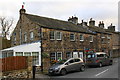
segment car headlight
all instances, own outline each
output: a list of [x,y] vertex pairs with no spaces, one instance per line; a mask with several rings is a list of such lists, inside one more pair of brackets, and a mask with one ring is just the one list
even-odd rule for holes
[[56,68],[55,69],[55,70],[59,70],[61,68],[58,67]]

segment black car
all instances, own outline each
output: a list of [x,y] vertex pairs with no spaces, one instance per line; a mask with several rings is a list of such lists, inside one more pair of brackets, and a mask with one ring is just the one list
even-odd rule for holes
[[89,66],[97,66],[102,67],[104,65],[112,65],[113,61],[111,57],[110,59],[110,55],[109,57],[105,52],[97,52],[95,53],[90,53],[86,54],[86,65]]

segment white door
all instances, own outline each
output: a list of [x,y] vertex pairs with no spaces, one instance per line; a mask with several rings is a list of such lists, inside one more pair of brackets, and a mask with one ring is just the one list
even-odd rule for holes
[[78,58],[78,52],[73,52],[73,58]]

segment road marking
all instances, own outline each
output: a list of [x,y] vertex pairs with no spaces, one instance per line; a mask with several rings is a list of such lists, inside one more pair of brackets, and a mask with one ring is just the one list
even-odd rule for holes
[[109,70],[107,69],[95,75],[96,76],[97,76]]

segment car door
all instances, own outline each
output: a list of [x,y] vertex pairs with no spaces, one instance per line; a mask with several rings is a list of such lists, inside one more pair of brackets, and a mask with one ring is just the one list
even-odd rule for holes
[[67,71],[73,71],[74,69],[74,59],[69,60],[66,64],[67,65],[66,68]]
[[105,65],[109,65],[110,60],[108,55],[105,54]]
[[81,65],[83,64],[80,62],[80,59],[75,59],[74,68],[75,70],[79,70]]

